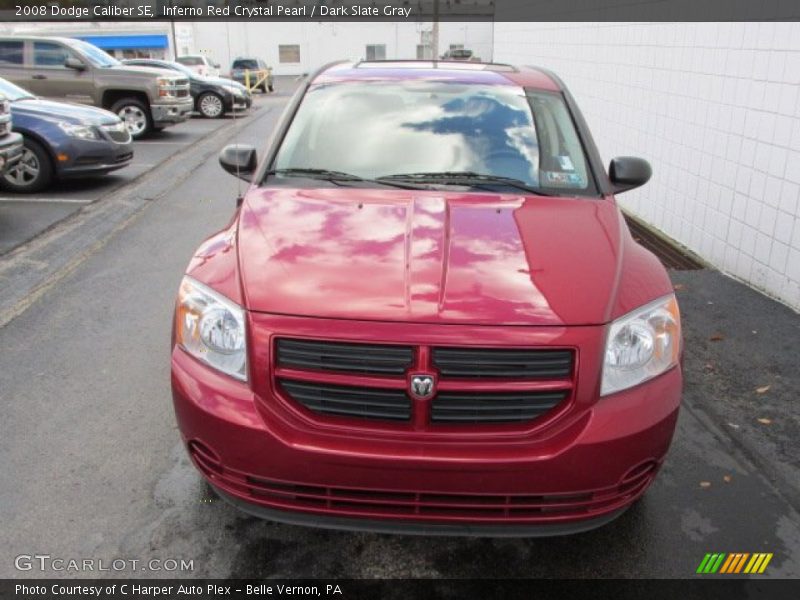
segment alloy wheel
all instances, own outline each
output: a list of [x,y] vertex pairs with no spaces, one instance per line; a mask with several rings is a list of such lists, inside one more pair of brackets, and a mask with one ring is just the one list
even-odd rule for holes
[[22,154],[20,160],[6,173],[5,178],[11,184],[21,187],[26,187],[32,185],[38,178],[40,174],[40,164],[37,156],[29,148],[23,148]]
[[203,96],[200,102],[200,110],[205,117],[211,118],[215,118],[221,115],[223,111],[223,106],[222,101],[218,96],[211,94]]
[[124,122],[131,136],[136,136],[144,132],[147,126],[147,117],[143,110],[136,106],[128,105],[119,110],[118,115]]

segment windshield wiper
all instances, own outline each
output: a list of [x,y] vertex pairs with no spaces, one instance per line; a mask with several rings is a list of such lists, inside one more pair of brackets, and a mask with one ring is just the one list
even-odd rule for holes
[[372,179],[366,179],[356,175],[344,172],[332,170],[315,168],[283,168],[266,171],[266,175],[283,175],[293,177],[306,177],[330,181],[334,183],[343,182],[354,182],[377,183],[382,185],[396,187],[404,189],[426,189],[422,186],[403,183],[399,181],[388,181]]
[[466,171],[442,171],[440,172],[423,172],[403,174],[397,174],[379,177],[375,180],[382,182],[387,181],[405,181],[424,182],[448,185],[469,185],[474,186],[503,185],[541,196],[549,196],[553,195],[528,184],[521,180],[511,177]]

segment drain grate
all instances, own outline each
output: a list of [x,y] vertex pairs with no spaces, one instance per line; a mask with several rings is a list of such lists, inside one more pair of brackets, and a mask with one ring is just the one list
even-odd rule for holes
[[632,235],[638,243],[655,254],[666,268],[677,270],[699,270],[705,268],[705,265],[687,251],[681,248],[676,244],[651,229],[638,220],[626,214],[625,218]]

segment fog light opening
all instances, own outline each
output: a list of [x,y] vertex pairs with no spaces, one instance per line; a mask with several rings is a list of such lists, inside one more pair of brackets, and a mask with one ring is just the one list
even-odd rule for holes
[[187,445],[188,451],[193,460],[202,471],[209,476],[221,475],[223,471],[222,463],[218,455],[208,446],[197,440],[190,440]]

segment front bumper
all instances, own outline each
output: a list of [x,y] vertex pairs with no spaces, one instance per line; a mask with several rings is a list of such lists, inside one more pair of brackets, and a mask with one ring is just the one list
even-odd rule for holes
[[[589,375],[597,366],[588,350],[583,353],[577,397],[567,412],[537,428],[513,432],[473,431],[430,438],[419,432],[383,432],[366,428],[359,430],[312,423],[282,408],[283,400],[267,392],[255,370],[261,371],[262,359],[255,356],[249,384],[240,383],[209,369],[176,347],[172,356],[172,389],[178,424],[194,464],[223,497],[249,512],[275,520],[337,528],[424,533],[487,535],[558,535],[592,528],[611,521],[642,495],[652,481],[671,443],[679,409],[682,380],[680,366],[640,386],[594,401],[597,380]],[[535,328],[482,328],[462,328],[463,339],[485,339],[487,343],[518,343],[513,337],[537,341]],[[451,336],[454,326],[438,328],[396,324],[397,336]],[[564,328],[563,335],[593,346],[603,338],[598,328]],[[360,335],[352,322],[328,327],[334,338]],[[306,331],[313,331],[320,325],[300,318]],[[282,331],[292,318],[275,318]]]
[[250,109],[252,105],[252,96],[226,96],[224,100],[224,108],[225,112],[237,111]]
[[190,117],[194,104],[192,99],[189,95],[184,101],[180,102],[161,104],[155,104],[151,105],[151,114],[155,125],[159,127],[164,127],[186,121]]
[[56,160],[58,176],[64,178],[72,178],[104,174],[124,167],[130,164],[134,155],[132,143],[119,143],[103,140],[99,141],[70,139],[69,141],[54,148],[54,153],[60,157],[66,157],[66,160]]

